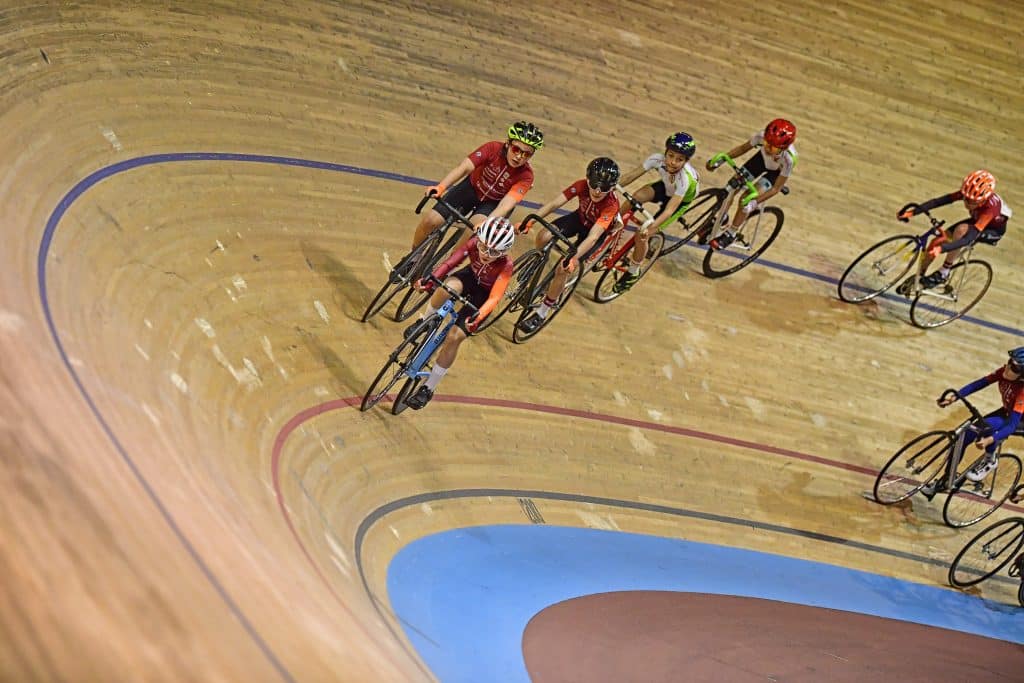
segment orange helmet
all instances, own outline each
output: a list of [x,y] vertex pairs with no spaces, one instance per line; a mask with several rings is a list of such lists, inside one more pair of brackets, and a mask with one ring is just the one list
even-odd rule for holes
[[964,199],[973,203],[980,203],[984,202],[990,198],[994,192],[996,180],[992,174],[985,170],[978,170],[969,174],[964,178],[961,189]]

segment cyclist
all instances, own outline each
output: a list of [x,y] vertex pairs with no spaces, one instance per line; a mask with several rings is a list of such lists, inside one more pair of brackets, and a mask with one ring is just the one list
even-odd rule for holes
[[[566,238],[576,238],[577,253],[567,266],[561,262],[557,265],[555,274],[541,304],[520,323],[520,329],[529,333],[539,328],[556,303],[565,286],[569,274],[582,265],[584,272],[596,256],[604,234],[615,226],[618,218],[619,202],[613,191],[620,178],[620,170],[617,163],[609,157],[597,157],[588,164],[585,178],[576,181],[537,211],[538,215],[544,218],[574,198],[578,199],[578,209],[555,220],[554,224]],[[554,237],[546,228],[536,236],[536,247],[541,248]],[[523,224],[522,231],[528,232],[530,225]]]
[[[944,235],[935,238],[929,246],[926,256],[922,257],[917,274],[904,281],[897,289],[898,293],[907,295],[912,292],[913,286],[918,279],[923,287],[932,288],[945,283],[961,249],[980,239],[991,244],[997,243],[1005,233],[1008,220],[1012,214],[1011,210],[995,191],[996,180],[992,174],[985,170],[977,170],[968,174],[964,179],[959,190],[927,201],[898,215],[899,220],[905,222],[917,214],[962,200],[970,215],[946,230]],[[946,254],[942,268],[929,275],[924,275],[933,259],[942,253]]]
[[[654,219],[655,230],[662,230],[678,219],[689,207],[699,191],[699,180],[697,172],[689,163],[697,147],[691,135],[685,132],[671,134],[666,140],[663,153],[652,154],[637,168],[623,175],[619,184],[626,186],[648,171],[656,169],[660,179],[641,188],[632,196],[640,202],[657,202],[660,208]],[[621,293],[631,288],[639,279],[639,271],[647,252],[648,239],[651,231],[649,227],[637,229],[635,243],[628,272],[612,287],[614,292]]]
[[[972,428],[968,430],[966,443],[976,442],[977,448],[986,450],[987,458],[965,473],[966,478],[973,482],[982,481],[997,465],[997,456],[996,451],[998,444],[1016,431],[1024,414],[1024,346],[1009,350],[1009,358],[1007,363],[988,374],[966,385],[959,390],[960,396],[967,396],[991,384],[998,382],[998,387],[1002,400],[1003,407],[985,417],[985,421],[993,431],[991,435],[979,439],[976,431]],[[950,396],[936,400],[939,406],[946,407],[956,399]]]
[[[533,185],[534,175],[529,160],[544,144],[544,135],[533,123],[518,121],[509,126],[506,142],[492,141],[480,146],[447,173],[439,183],[426,188],[425,194],[437,193],[444,196],[447,202],[464,214],[471,214],[471,223],[476,227],[487,218],[495,216],[508,216]],[[449,217],[448,209],[438,204],[421,218],[415,230],[413,249]]]
[[[730,226],[725,228],[710,244],[713,249],[722,249],[731,244],[747,216],[766,201],[782,190],[791,174],[797,161],[797,154],[793,143],[796,137],[796,128],[789,120],[777,118],[768,123],[763,131],[755,133],[749,140],[730,150],[727,154],[734,159],[757,147],[759,153],[751,157],[743,166],[756,180],[763,175],[765,179],[763,185],[759,183],[761,190],[755,197],[738,208]],[[720,164],[714,164],[709,160],[706,166],[709,171],[714,171]],[[730,207],[726,205],[725,210],[726,216]],[[730,183],[739,182],[734,179]]]
[[[415,410],[422,409],[433,397],[437,385],[454,362],[461,344],[494,308],[503,296],[513,273],[513,263],[508,253],[514,243],[515,229],[509,220],[502,216],[492,216],[484,221],[476,233],[433,271],[434,278],[445,281],[447,285],[464,296],[478,310],[474,312],[467,306],[463,306],[458,313],[456,326],[450,332],[440,347],[436,360],[426,381],[405,403]],[[449,294],[442,288],[434,293],[421,316],[421,320],[431,315],[445,303]],[[421,280],[413,284],[418,290],[429,290],[433,288],[433,283]],[[447,274],[468,258],[470,263],[444,280]],[[405,330],[405,336],[410,336],[418,325],[418,320]]]

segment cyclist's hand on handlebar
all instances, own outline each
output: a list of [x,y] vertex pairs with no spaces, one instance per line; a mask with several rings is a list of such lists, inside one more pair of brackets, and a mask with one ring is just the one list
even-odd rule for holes
[[749,215],[757,209],[759,205],[757,199],[751,199],[742,207],[745,214]]
[[715,162],[710,158],[706,163],[706,169],[709,171],[715,171],[721,164],[721,162]]
[[523,235],[528,234],[533,224],[534,220],[524,220],[516,229],[518,234]]
[[929,248],[927,253],[931,258],[935,258],[939,256],[942,252],[942,241],[936,240]]
[[915,214],[913,209],[909,209],[897,215],[897,219],[902,222],[908,222]]
[[435,283],[432,281],[424,278],[416,280],[413,284],[413,288],[420,291],[432,292],[435,288]]
[[443,184],[439,183],[438,184],[429,186],[426,189],[424,193],[426,196],[430,196],[434,195],[439,196],[443,195],[447,188]]
[[946,394],[936,399],[936,403],[941,407],[946,407],[953,403],[957,399],[951,394]]
[[479,316],[479,312],[469,315],[465,320],[465,331],[470,334],[475,333],[480,323]]

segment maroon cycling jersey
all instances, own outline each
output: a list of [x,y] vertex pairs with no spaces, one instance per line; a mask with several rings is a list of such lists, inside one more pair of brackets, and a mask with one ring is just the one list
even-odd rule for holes
[[998,382],[998,389],[1001,397],[1004,410],[1009,414],[1015,412],[1019,412],[1024,413],[1024,381],[1020,380],[1009,380],[1003,377],[1003,373],[1005,366],[1003,366],[985,376],[982,380],[986,385]]
[[493,141],[484,144],[474,151],[468,157],[475,167],[470,176],[470,181],[480,201],[499,200],[511,193],[516,196],[516,202],[521,201],[532,186],[535,178],[529,161],[518,167],[513,167],[508,163],[505,153],[505,144],[499,141]]
[[603,230],[608,230],[619,211],[620,203],[614,192],[609,192],[600,202],[594,202],[590,196],[588,184],[585,179],[580,179],[564,190],[562,195],[567,199],[578,198],[579,202],[577,213],[583,227],[588,230],[596,224],[600,224]]
[[[978,230],[982,231],[989,227],[998,230],[1005,229],[1009,214],[1005,209],[1002,199],[995,192],[986,201],[970,210],[971,221]],[[963,200],[963,192],[957,191],[952,193],[953,201]]]
[[487,262],[482,259],[478,247],[478,239],[475,234],[463,247],[452,253],[450,257],[436,268],[433,274],[437,279],[442,280],[452,270],[463,262],[468,256],[473,274],[481,285],[488,287],[492,287],[501,275],[510,277],[513,271],[513,261],[509,256],[505,255]]

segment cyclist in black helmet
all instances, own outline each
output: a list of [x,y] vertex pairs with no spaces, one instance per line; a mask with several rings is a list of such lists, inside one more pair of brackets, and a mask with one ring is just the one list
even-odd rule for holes
[[[449,171],[439,183],[426,188],[425,194],[436,192],[464,214],[469,213],[475,227],[491,216],[508,216],[532,187],[535,178],[529,160],[544,143],[543,133],[532,123],[518,120],[509,127],[506,141],[489,141],[472,152],[458,165]],[[424,214],[415,231],[413,249],[448,218],[446,208],[438,206]]]
[[[568,269],[560,264],[540,306],[520,324],[525,332],[531,332],[539,327],[557,301],[571,272],[583,262],[584,271],[590,264],[605,232],[614,228],[619,209],[619,202],[613,190],[619,180],[620,174],[618,164],[610,157],[597,157],[588,164],[585,178],[577,180],[538,210],[537,214],[544,218],[574,198],[579,202],[575,212],[562,216],[553,223],[567,238],[576,238],[579,257],[574,257]],[[536,236],[536,244],[539,249],[553,237],[545,228]],[[528,232],[530,225],[522,225],[523,232]]]

